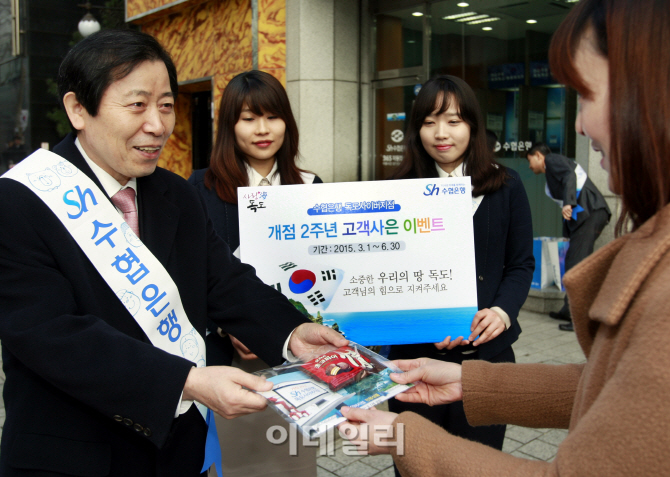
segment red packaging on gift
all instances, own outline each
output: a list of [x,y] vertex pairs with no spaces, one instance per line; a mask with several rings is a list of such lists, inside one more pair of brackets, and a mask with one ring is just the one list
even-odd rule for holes
[[352,383],[357,382],[372,373],[376,373],[383,367],[369,357],[363,355],[353,348],[346,346],[323,354],[309,361],[302,365],[303,370],[313,377],[328,384],[334,392]]

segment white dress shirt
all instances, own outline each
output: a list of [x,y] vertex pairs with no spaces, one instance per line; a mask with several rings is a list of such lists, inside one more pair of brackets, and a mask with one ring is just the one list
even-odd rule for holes
[[[245,161],[245,166],[249,181],[249,186],[274,186],[281,185],[281,177],[277,165],[276,159],[272,168],[265,178],[260,174],[247,163]],[[306,172],[301,172],[300,174],[304,184],[312,184],[316,176],[314,174]]]
[[[132,178],[123,186],[114,178],[94,162],[93,162],[84,150],[77,137],[75,144],[78,149],[89,166],[100,182],[104,190],[110,198],[114,196],[119,191],[126,188],[131,188],[135,190],[135,204],[137,210],[137,193],[138,191],[136,178]],[[117,208],[117,212],[123,217],[123,212]]]

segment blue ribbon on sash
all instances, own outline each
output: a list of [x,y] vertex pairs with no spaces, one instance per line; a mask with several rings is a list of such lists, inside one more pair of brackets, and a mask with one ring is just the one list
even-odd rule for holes
[[222,466],[222,457],[220,444],[216,427],[214,413],[209,409],[207,409],[206,423],[208,427],[205,449],[205,458],[203,466],[200,472],[202,473],[208,470],[211,465],[214,464],[216,468],[218,477],[223,477]]

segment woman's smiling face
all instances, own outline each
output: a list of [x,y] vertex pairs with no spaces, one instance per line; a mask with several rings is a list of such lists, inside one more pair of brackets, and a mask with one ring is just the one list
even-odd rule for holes
[[437,97],[435,110],[424,119],[420,132],[421,143],[426,151],[446,173],[450,173],[463,162],[464,156],[468,149],[470,142],[470,126],[460,117],[458,106],[453,97],[449,98],[449,107],[441,113],[439,112],[445,97]]
[[265,112],[261,115],[254,114],[245,103],[243,106],[238,120],[234,127],[236,143],[252,167],[258,162],[273,161],[277,152],[283,144],[286,128],[286,124],[279,116]]

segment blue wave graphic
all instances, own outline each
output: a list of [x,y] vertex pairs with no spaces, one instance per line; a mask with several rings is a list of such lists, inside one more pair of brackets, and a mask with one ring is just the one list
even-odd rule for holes
[[365,346],[381,345],[425,343],[441,342],[448,336],[455,338],[462,336],[466,339],[470,334],[470,326],[474,316],[478,311],[476,307],[465,307],[461,308],[451,308],[412,310],[398,310],[375,312],[330,313],[324,315],[324,324],[332,325],[334,321],[347,338]]

